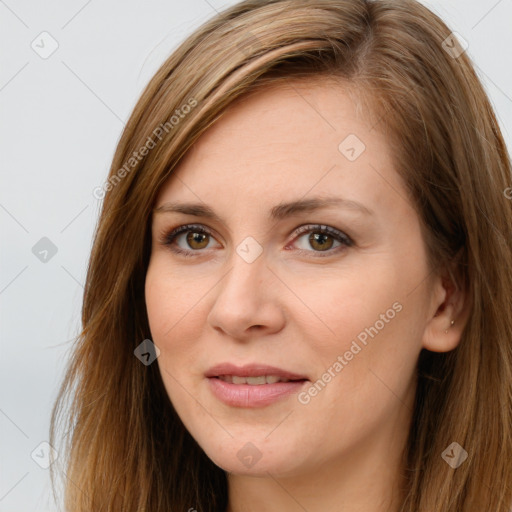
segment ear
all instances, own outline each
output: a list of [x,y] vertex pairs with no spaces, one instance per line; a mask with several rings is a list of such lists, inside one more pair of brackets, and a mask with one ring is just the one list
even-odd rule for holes
[[449,270],[445,269],[434,278],[432,289],[432,302],[430,316],[425,327],[422,343],[423,348],[433,352],[447,352],[456,348],[460,341],[464,329],[469,318],[470,309],[468,297],[466,291],[455,279],[453,275]]

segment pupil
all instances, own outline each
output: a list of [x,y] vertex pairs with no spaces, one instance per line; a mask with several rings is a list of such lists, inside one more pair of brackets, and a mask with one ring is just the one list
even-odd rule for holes
[[[192,247],[194,243],[200,244],[205,241],[207,235],[206,235],[202,233],[194,233],[190,232],[186,240],[190,243],[188,244],[191,245],[190,242],[192,242]],[[201,248],[203,247],[198,247]]]
[[329,235],[321,233],[313,233],[310,238],[310,239],[314,248],[315,244],[321,243],[320,244],[319,250],[326,250],[330,248],[330,245],[326,246],[324,245],[326,241],[329,237]]

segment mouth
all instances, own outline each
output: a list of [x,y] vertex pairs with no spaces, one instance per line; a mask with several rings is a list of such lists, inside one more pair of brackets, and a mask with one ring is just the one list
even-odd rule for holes
[[275,375],[266,375],[247,377],[240,376],[234,375],[220,375],[212,378],[217,378],[225,382],[238,385],[242,384],[253,385],[255,386],[260,385],[271,384],[275,384],[279,382],[295,382],[304,381],[307,379],[289,379]]
[[[210,368],[204,375],[209,378],[214,377],[221,378],[229,382],[241,384],[248,384],[261,385],[266,383],[271,384],[282,381],[283,382],[301,380],[308,380],[307,376],[286,370],[281,368],[260,363],[253,363],[240,366],[227,362],[216,365]],[[243,382],[238,379],[246,379],[246,382]],[[268,378],[270,382],[265,381]]]
[[247,365],[241,367],[226,363],[211,368],[205,375],[208,380],[210,389],[215,397],[227,405],[234,407],[251,408],[267,406],[288,396],[299,391],[310,380],[306,377],[280,368],[257,364]]

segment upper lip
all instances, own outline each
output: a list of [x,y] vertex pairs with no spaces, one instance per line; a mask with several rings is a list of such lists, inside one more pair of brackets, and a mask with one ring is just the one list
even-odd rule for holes
[[206,377],[217,377],[223,375],[227,375],[245,377],[267,376],[271,375],[290,380],[308,380],[306,376],[298,374],[276,367],[263,364],[255,363],[238,366],[231,363],[225,362],[216,365],[210,368],[205,374]]

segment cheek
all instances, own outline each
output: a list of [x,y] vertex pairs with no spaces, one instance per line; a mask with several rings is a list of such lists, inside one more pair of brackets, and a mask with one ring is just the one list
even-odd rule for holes
[[154,337],[163,341],[167,338],[172,338],[171,334],[188,323],[195,313],[202,293],[198,284],[200,280],[193,282],[188,281],[184,283],[174,272],[169,271],[164,258],[158,255],[151,260],[146,276],[145,285],[145,296],[146,306],[151,332]]
[[198,345],[193,342],[193,338],[198,339],[197,332],[195,338],[192,332],[186,332],[190,327],[201,325],[197,316],[200,312],[198,300],[195,295],[189,293],[190,287],[181,287],[178,280],[170,276],[166,265],[160,265],[157,258],[151,261],[146,275],[145,290],[146,306],[152,342],[159,348],[160,353],[156,361],[158,365],[164,386],[170,401],[190,431],[191,427],[189,419],[202,413],[194,409],[194,402],[184,390],[191,388],[189,380],[197,363],[198,355]]
[[421,291],[411,294],[409,283],[416,282],[415,277],[420,269],[413,269],[408,274],[399,262],[390,264],[389,258],[382,257],[379,265],[375,258],[373,264],[344,275],[341,271],[327,279],[310,283],[304,282],[296,291],[308,306],[302,314],[293,316],[298,323],[297,329],[301,334],[307,359],[313,362],[317,372],[316,377],[328,383],[325,399],[339,400],[341,391],[350,402],[346,394],[363,398],[370,403],[378,401],[383,394],[389,394],[389,389],[404,390],[408,385],[421,348],[421,330],[422,300]]
[[[353,269],[348,274],[344,269],[336,270],[329,274],[294,283],[294,292],[301,302],[295,300],[297,312],[303,310],[300,314],[294,314],[294,321],[301,321],[302,327],[311,332],[310,339],[314,339],[321,345],[325,342],[326,347],[333,346],[333,340],[338,340],[340,347],[347,340],[352,339],[366,327],[372,325],[400,298],[400,289],[397,285],[398,281],[395,270],[384,264],[374,265]],[[389,313],[394,317],[394,310]]]
[[197,363],[202,357],[200,342],[201,338],[200,333],[204,330],[206,317],[204,296],[208,289],[208,283],[202,279],[192,281],[180,279],[176,274],[171,274],[165,262],[156,257],[150,264],[146,275],[145,290],[146,307],[152,340],[160,350],[160,354],[157,360],[166,386],[171,386],[174,382],[171,375],[182,380],[182,375],[188,379],[197,372]]

